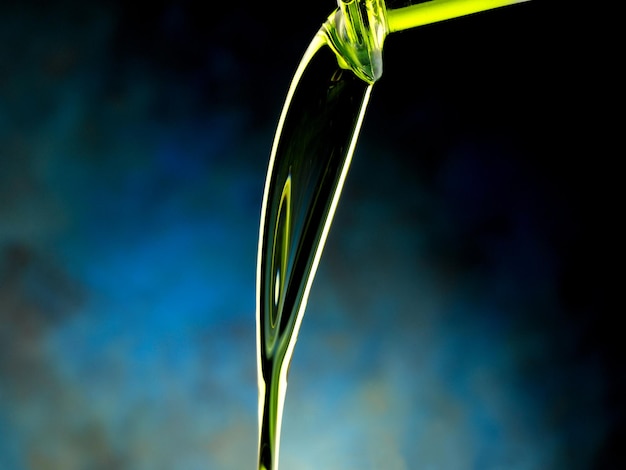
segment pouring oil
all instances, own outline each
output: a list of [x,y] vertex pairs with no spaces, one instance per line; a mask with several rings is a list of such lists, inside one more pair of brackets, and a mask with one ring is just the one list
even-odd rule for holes
[[373,84],[382,75],[382,45],[387,34],[430,23],[524,1],[520,0],[430,0],[394,10],[386,10],[383,0],[338,0],[338,10],[331,15],[312,41],[295,73],[278,125],[271,153],[262,206],[257,265],[257,359],[259,387],[259,425],[258,470],[277,470],[280,434],[288,371],[312,283],[348,171]]
[[340,67],[335,52],[329,46],[328,32],[322,28],[311,43],[296,73],[281,116],[271,154],[262,208],[257,271],[257,354],[259,374],[259,470],[277,470],[281,422],[289,366],[313,279],[348,170],[372,85],[359,78],[351,71]]

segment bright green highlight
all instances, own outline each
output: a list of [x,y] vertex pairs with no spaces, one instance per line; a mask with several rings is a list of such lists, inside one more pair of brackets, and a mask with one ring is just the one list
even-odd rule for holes
[[387,19],[388,33],[396,32],[428,24],[451,19],[496,8],[524,2],[529,0],[433,0],[401,8],[387,10]]

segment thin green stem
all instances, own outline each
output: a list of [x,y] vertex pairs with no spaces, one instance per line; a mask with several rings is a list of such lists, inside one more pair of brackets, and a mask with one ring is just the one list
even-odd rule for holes
[[392,33],[428,24],[455,18],[496,8],[524,2],[529,0],[431,0],[406,7],[387,10],[387,18],[388,32]]

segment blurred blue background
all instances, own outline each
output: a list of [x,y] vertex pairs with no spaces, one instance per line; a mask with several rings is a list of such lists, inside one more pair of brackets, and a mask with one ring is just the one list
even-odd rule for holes
[[[284,418],[281,463],[284,469],[561,469],[616,468],[624,432],[624,373],[616,326],[606,297],[617,245],[611,238],[616,203],[611,154],[604,151],[596,124],[602,121],[605,65],[587,36],[581,40],[582,18],[549,9],[544,1],[393,35],[386,42],[384,77],[375,88],[361,139],[313,289],[292,365]],[[282,0],[272,6],[246,0],[232,4],[156,1],[146,7],[128,2],[0,3],[0,470],[167,469],[246,469],[256,464],[257,410],[254,307],[256,246],[262,187],[274,128],[291,76],[310,38],[334,5],[323,1],[284,19],[294,6]]]

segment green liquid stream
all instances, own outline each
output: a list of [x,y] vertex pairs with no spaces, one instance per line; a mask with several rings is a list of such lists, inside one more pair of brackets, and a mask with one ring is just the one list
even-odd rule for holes
[[257,265],[257,355],[259,386],[259,470],[277,470],[280,434],[288,371],[312,283],[348,170],[373,84],[382,74],[382,46],[385,36],[389,33],[527,0],[432,0],[386,12],[383,0],[363,0],[359,2],[341,1],[339,10],[331,15],[310,44],[295,74],[280,118],[271,153],[262,208]]
[[259,411],[260,415],[259,470],[274,470],[278,468],[279,440],[288,369],[312,282],[349,165],[372,86],[357,77],[353,72],[340,68],[334,51],[327,44],[326,30],[322,28],[311,43],[296,73],[278,127],[269,165],[261,217],[257,274],[257,350],[259,374]]

